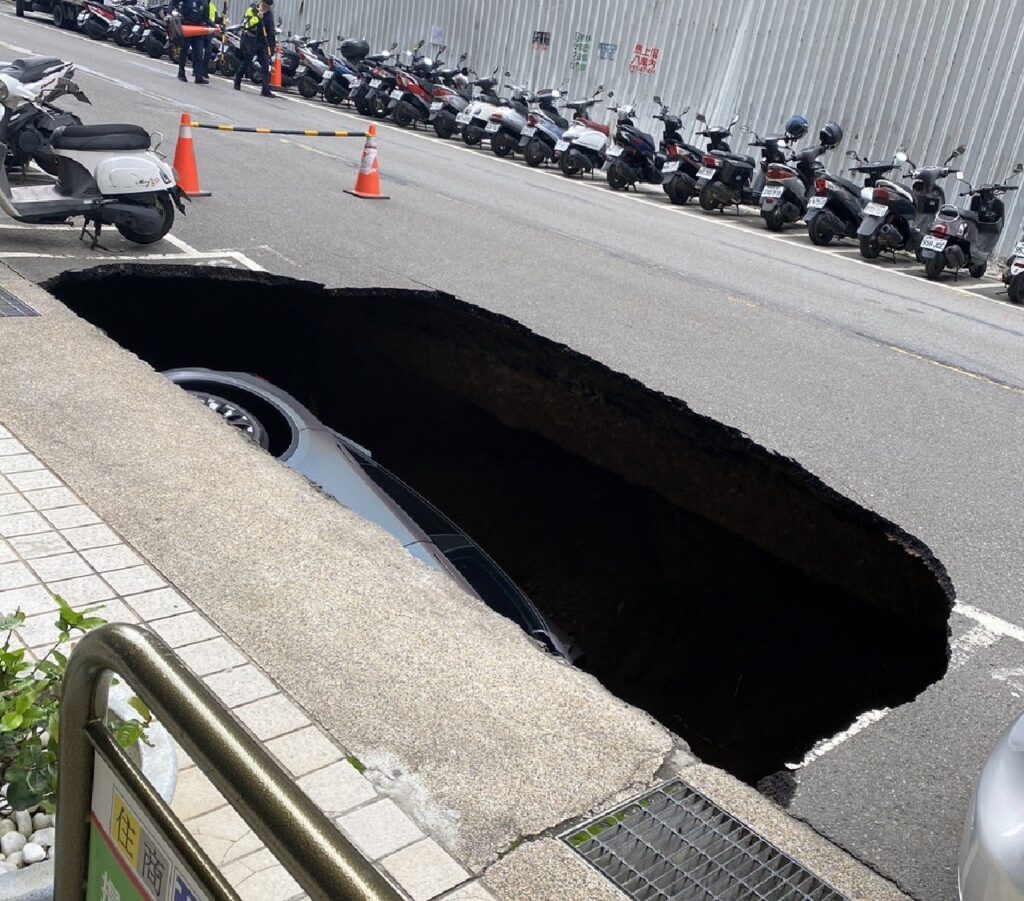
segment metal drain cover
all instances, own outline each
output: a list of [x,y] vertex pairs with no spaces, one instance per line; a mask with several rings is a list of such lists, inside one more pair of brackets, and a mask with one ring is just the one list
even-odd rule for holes
[[0,287],[0,318],[4,318],[38,316],[39,314],[33,309],[14,295]]
[[767,901],[844,901],[844,896],[698,792],[680,782],[674,780],[562,836],[572,848],[630,897],[642,901],[745,901],[752,898]]

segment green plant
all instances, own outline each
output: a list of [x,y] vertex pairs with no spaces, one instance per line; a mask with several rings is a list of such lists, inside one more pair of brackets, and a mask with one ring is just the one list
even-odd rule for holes
[[[60,649],[79,636],[104,623],[103,619],[93,615],[95,608],[79,611],[73,610],[61,597],[55,597],[59,611],[57,641],[41,659],[33,660],[24,649],[11,650],[11,631],[24,624],[25,616],[21,611],[0,618],[0,631],[6,634],[0,657],[0,778],[8,784],[7,805],[14,810],[24,810],[39,806],[49,813],[54,812],[58,777],[59,702],[68,659]],[[110,727],[115,739],[126,748],[146,739],[146,729],[151,719],[150,713],[137,698],[129,701],[142,719],[114,721]]]

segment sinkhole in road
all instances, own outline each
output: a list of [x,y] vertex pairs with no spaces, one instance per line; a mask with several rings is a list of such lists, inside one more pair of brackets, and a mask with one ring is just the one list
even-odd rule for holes
[[862,711],[907,703],[946,672],[953,588],[940,561],[915,537],[832,489],[795,462],[761,447],[738,431],[507,318],[441,293],[392,290],[335,290],[266,274],[195,267],[109,266],[61,276],[46,285],[69,307],[157,369],[196,366],[257,373],[296,396],[327,424],[371,449],[376,458],[430,498],[487,549],[545,612],[584,647],[586,668],[617,696],[645,710],[686,740],[699,757],[755,784],[801,759],[816,742],[846,728]]

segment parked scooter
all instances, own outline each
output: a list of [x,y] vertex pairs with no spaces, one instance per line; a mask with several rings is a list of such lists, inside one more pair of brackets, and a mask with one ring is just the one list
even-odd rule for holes
[[99,40],[107,40],[118,27],[119,21],[113,9],[99,3],[85,2],[77,17],[77,23],[80,30],[92,39]]
[[512,93],[507,101],[502,102],[492,111],[490,120],[484,128],[492,151],[495,155],[503,158],[512,155],[519,145],[522,130],[526,127],[529,110],[529,103],[533,101],[526,85],[517,85],[505,84]]
[[324,100],[333,105],[338,105],[344,100],[349,99],[358,86],[361,80],[358,67],[370,52],[367,40],[342,40],[339,36],[340,43],[338,52],[330,57],[330,66],[322,84]]
[[818,145],[806,148],[790,155],[788,161],[768,164],[765,174],[765,184],[761,192],[761,215],[769,231],[780,231],[785,224],[799,221],[806,214],[808,198],[814,195],[816,178],[824,173],[824,169],[818,161],[819,157],[839,144],[843,135],[841,127],[836,122],[829,122],[820,129]]
[[[698,182],[698,174],[704,166],[704,152],[694,145],[684,142],[677,136],[674,145],[675,155],[670,154],[662,170],[665,179],[663,187],[671,202],[678,205],[684,204],[692,197],[699,193]],[[707,127],[703,113],[697,113],[695,119],[706,126],[696,134],[707,139],[707,151],[721,151],[729,154],[731,150],[727,140],[732,128],[723,126]]]
[[350,98],[354,106],[361,115],[368,116],[373,114],[370,102],[371,91],[375,92],[381,81],[388,73],[382,68],[386,62],[394,57],[394,53],[397,47],[397,41],[387,49],[374,54],[368,54],[359,67],[360,74],[362,79],[356,90],[351,93]]
[[878,179],[899,166],[897,160],[871,162],[860,157],[856,151],[850,150],[845,155],[859,164],[848,170],[865,176],[863,187],[848,179],[826,172],[819,175],[815,181],[815,194],[809,198],[804,221],[807,225],[809,238],[815,245],[824,246],[830,244],[834,238],[856,237],[865,205],[871,201],[873,189]]
[[433,94],[427,120],[439,138],[446,139],[453,137],[459,130],[458,118],[468,106],[471,99],[471,91],[468,70],[463,64],[468,55],[462,54],[459,61],[460,67],[438,69],[436,74],[442,81],[434,85]]
[[939,209],[946,201],[944,192],[937,182],[958,171],[947,165],[966,151],[966,145],[960,145],[946,159],[942,165],[917,168],[902,146],[897,151],[895,159],[912,167],[909,177],[913,179],[910,188],[893,180],[879,178],[872,192],[872,201],[866,205],[858,231],[860,254],[868,259],[874,259],[883,251],[895,253],[898,249],[918,253],[922,236],[927,232]]
[[1024,240],[1019,240],[1015,245],[1010,257],[1006,260],[1001,277],[1003,282],[1007,287],[1010,302],[1017,305],[1024,305]]
[[661,186],[663,179],[662,170],[670,151],[675,152],[675,144],[681,124],[680,116],[671,116],[667,107],[656,94],[653,99],[661,110],[652,117],[663,122],[665,128],[659,151],[652,136],[636,127],[631,116],[619,119],[613,143],[607,150],[608,161],[606,171],[608,186],[614,190],[624,190],[640,181]]
[[438,53],[438,58],[433,59],[425,56],[416,57],[408,71],[396,73],[396,87],[391,94],[389,108],[393,119],[399,127],[415,126],[416,122],[428,123],[434,96],[436,73],[440,57],[447,47],[442,46]]
[[[759,205],[761,190],[768,165],[775,162],[785,162],[785,149],[796,137],[789,134],[761,137],[754,133],[754,140],[747,145],[761,148],[760,167],[754,157],[725,150],[710,150],[703,156],[703,165],[698,174],[697,188],[701,208],[706,211],[724,210],[725,206],[734,206],[738,209],[740,204]],[[727,135],[738,120],[735,115],[726,130]],[[744,126],[742,132],[752,133]],[[801,135],[806,133],[806,121]],[[796,126],[791,118],[790,124]]]
[[[460,127],[463,141],[469,146],[476,146],[486,137],[486,127],[494,110],[500,106],[501,100],[495,92],[498,83],[495,77],[498,71],[496,67],[491,76],[470,82],[470,88],[476,87],[479,93],[469,102],[464,110],[457,116],[456,123]],[[503,76],[507,77],[511,74],[506,70]]]
[[[561,90],[545,89],[533,96],[537,103],[537,108],[528,114],[526,124],[520,134],[519,149],[530,168],[536,168],[549,159],[554,159],[554,147],[562,137],[569,126],[568,122],[558,111],[556,102],[561,96]],[[597,99],[567,102],[563,108],[574,110],[574,116],[578,116],[595,103]]]
[[[112,224],[126,239],[139,244],[152,244],[165,236],[173,224],[175,207],[184,212],[174,173],[170,166],[150,150],[151,136],[142,128],[132,125],[100,125],[96,126],[62,126],[54,130],[50,139],[51,152],[56,160],[58,173],[55,185],[11,188],[4,169],[0,174],[0,209],[17,221],[33,224],[62,223],[74,217],[83,217],[83,236],[92,224],[92,246],[98,246],[103,224]],[[6,155],[8,122],[26,106],[38,106],[41,97],[38,89],[30,89],[10,76],[0,72],[0,102],[3,106],[3,117],[0,121],[0,155]]]
[[[603,167],[605,162],[605,153],[608,146],[611,131],[608,125],[593,119],[579,117],[563,135],[555,148],[562,173],[567,177],[574,177]],[[606,97],[610,100],[614,98],[614,91],[609,91]],[[609,112],[619,113],[618,107],[609,107]],[[631,106],[622,108],[632,113]],[[599,85],[598,93],[603,89]]]
[[52,134],[56,128],[66,125],[81,125],[81,120],[74,114],[55,106],[53,101],[68,94],[85,103],[91,102],[72,80],[74,73],[74,65],[56,58],[33,58],[28,60],[19,59],[0,67],[0,72],[21,83],[28,94],[39,98],[37,102],[23,104],[9,114],[4,122],[7,150],[3,165],[9,174],[18,169],[23,175],[29,163],[33,161],[44,171],[52,175],[57,175],[57,162],[51,151],[50,143]]
[[301,96],[307,99],[313,98],[321,91],[330,68],[328,59],[322,49],[326,39],[322,38],[315,41],[297,41],[294,45],[298,58],[299,71],[297,73],[296,86]]
[[[921,238],[920,252],[928,279],[937,279],[945,268],[950,268],[957,274],[961,268],[967,268],[972,278],[980,278],[985,274],[990,256],[1001,234],[1005,211],[1000,195],[1019,188],[1008,181],[1001,184],[983,184],[977,190],[967,181],[962,171],[956,171],[956,179],[967,184],[968,191],[959,193],[959,197],[970,197],[969,206],[966,210],[948,203],[941,206],[928,234]],[[1009,179],[1017,178],[1024,170],[1024,164],[1017,163],[1010,174]]]

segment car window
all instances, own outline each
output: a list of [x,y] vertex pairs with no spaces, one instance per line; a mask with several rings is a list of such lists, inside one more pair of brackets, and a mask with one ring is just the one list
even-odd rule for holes
[[470,546],[446,551],[445,555],[487,605],[497,612],[509,618],[530,630],[537,626],[532,616],[527,613],[528,609],[519,592],[503,573],[478,548]]
[[448,533],[458,530],[442,514],[412,489],[386,470],[368,460],[357,455],[353,455],[371,480],[388,496],[428,535]]

